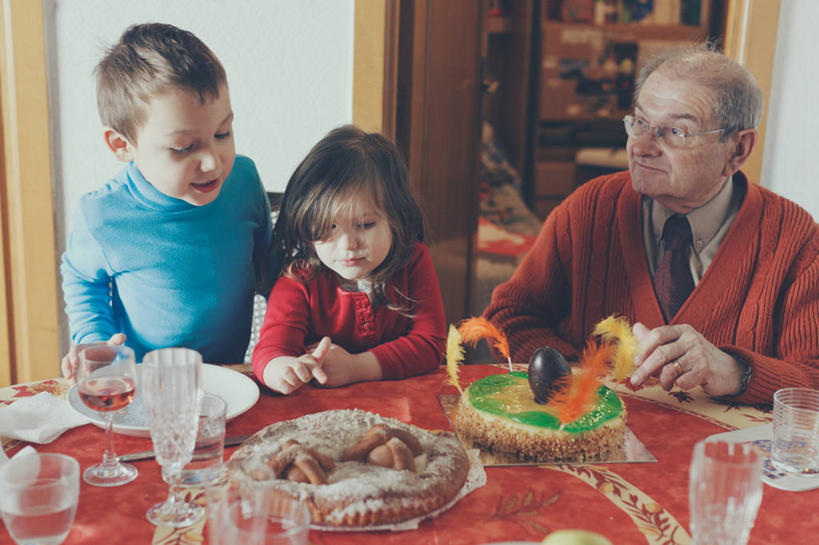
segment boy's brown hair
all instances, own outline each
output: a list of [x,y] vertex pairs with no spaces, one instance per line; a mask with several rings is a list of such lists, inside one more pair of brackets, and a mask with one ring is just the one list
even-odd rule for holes
[[139,128],[145,121],[145,107],[153,97],[175,88],[185,89],[197,94],[202,101],[218,97],[220,86],[226,83],[226,74],[219,60],[207,46],[192,33],[167,24],[149,23],[131,26],[123,33],[118,42],[111,47],[96,67],[98,109],[103,124],[115,130],[131,142],[136,144],[136,135]]

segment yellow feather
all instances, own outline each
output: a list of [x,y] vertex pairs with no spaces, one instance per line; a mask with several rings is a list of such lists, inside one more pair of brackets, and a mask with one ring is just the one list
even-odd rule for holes
[[461,344],[461,336],[457,329],[454,325],[450,325],[446,345],[446,350],[447,372],[449,376],[449,382],[458,389],[461,394],[463,394],[463,390],[459,382],[459,367],[464,357],[464,349]]
[[638,349],[638,341],[634,336],[630,325],[625,318],[614,315],[612,315],[599,322],[595,327],[594,334],[600,336],[606,342],[612,343],[616,342],[617,344],[614,356],[614,373],[615,379],[619,382],[629,375],[635,370],[634,359]]

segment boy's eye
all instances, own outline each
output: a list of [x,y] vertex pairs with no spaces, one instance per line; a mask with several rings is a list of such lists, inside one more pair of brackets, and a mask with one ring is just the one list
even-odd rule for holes
[[171,147],[170,149],[173,153],[180,154],[184,154],[190,152],[193,148],[193,144],[190,145],[185,147]]
[[223,139],[227,138],[231,136],[231,131],[226,131],[224,132],[215,134],[215,137],[218,139]]

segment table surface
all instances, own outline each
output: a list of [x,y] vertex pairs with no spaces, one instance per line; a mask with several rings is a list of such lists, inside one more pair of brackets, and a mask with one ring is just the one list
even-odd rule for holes
[[[545,535],[563,528],[582,528],[603,534],[615,544],[677,545],[689,543],[688,470],[693,444],[709,435],[771,422],[770,411],[718,402],[700,392],[663,391],[657,384],[634,392],[620,385],[616,387],[628,408],[628,426],[658,461],[651,463],[617,463],[593,465],[529,465],[486,468],[487,482],[434,519],[423,521],[415,531],[369,533],[310,531],[310,544],[348,544],[372,541],[385,544],[424,543],[473,544],[518,540],[539,543]],[[280,396],[264,388],[258,402],[247,412],[228,423],[227,436],[254,432],[272,423],[328,409],[361,408],[432,430],[452,429],[438,401],[438,395],[455,393],[442,368],[433,373],[403,380],[356,384],[336,389],[322,389],[306,386],[289,396]],[[167,496],[167,485],[162,481],[156,461],[136,462],[140,474],[134,482],[115,488],[97,488],[82,482],[76,520],[64,544],[94,543],[123,544],[151,542],[156,545],[201,543],[207,534],[203,522],[186,529],[155,528],[145,518],[146,509]],[[793,493],[764,485],[762,504],[748,543],[754,544],[806,543],[819,534],[819,489]],[[39,452],[62,452],[76,457],[83,468],[100,461],[104,445],[104,430],[89,424],[67,431],[49,445],[34,445]],[[0,388],[0,405],[44,391],[64,397],[69,386],[62,378]],[[460,368],[463,385],[488,375],[505,372],[505,366],[473,365]],[[150,449],[150,439],[116,434],[115,447],[119,454]],[[20,442],[4,440],[4,450],[11,456],[24,445]],[[193,488],[188,492],[196,501],[206,502],[204,490]],[[13,543],[4,527],[0,532],[0,545]],[[247,366],[230,366],[251,376]]]

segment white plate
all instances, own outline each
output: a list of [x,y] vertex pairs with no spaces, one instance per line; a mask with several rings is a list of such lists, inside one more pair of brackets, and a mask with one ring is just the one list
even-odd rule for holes
[[[203,386],[205,392],[220,395],[227,403],[226,418],[230,420],[242,414],[251,408],[259,398],[260,392],[255,382],[243,374],[221,366],[203,363]],[[121,434],[142,437],[150,437],[144,403],[139,386],[139,380],[141,372],[141,365],[137,365],[137,391],[132,403],[120,411],[113,413],[113,430]],[[88,408],[79,397],[75,384],[66,397],[71,408],[99,427],[104,428],[104,423],[101,413]]]

